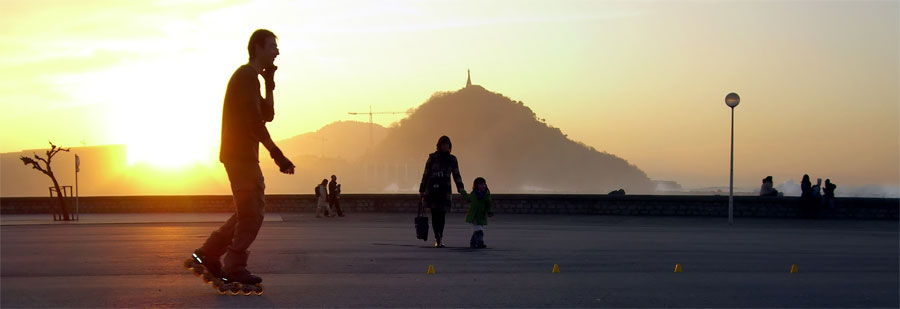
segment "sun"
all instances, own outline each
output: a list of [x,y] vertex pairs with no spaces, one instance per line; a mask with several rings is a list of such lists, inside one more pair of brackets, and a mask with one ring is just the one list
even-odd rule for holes
[[177,168],[197,163],[210,164],[217,162],[221,123],[221,105],[224,85],[219,85],[222,78],[214,78],[200,77],[182,80],[178,77],[169,78],[164,69],[143,68],[139,73],[122,72],[121,78],[128,81],[113,87],[106,95],[118,97],[121,101],[111,106],[110,120],[111,138],[127,145],[127,161],[129,165],[145,163],[162,168]]
[[144,163],[161,168],[177,168],[199,163],[213,164],[218,162],[218,149],[220,137],[222,104],[228,79],[234,67],[226,64],[240,63],[226,55],[210,55],[187,49],[180,53],[166,54],[166,57],[135,58],[130,61],[92,71],[71,74],[61,81],[70,82],[73,86],[66,88],[67,94],[84,102],[94,102],[105,107],[106,115],[97,115],[98,125],[106,128],[107,138],[113,143],[127,145],[127,161],[129,165]]
[[118,113],[122,118],[116,127],[117,133],[127,146],[127,161],[129,165],[140,163],[147,163],[157,167],[166,168],[176,168],[198,163],[209,164],[217,162],[219,139],[220,117],[221,111],[215,108],[211,110],[199,104],[192,105],[188,104],[159,104],[155,106],[144,108],[126,108]]
[[202,164],[206,165],[215,162],[215,151],[206,145],[199,145],[181,140],[170,140],[162,141],[154,139],[137,141],[127,144],[127,162],[129,166],[142,163],[146,163],[156,167],[168,169],[179,168],[191,165]]

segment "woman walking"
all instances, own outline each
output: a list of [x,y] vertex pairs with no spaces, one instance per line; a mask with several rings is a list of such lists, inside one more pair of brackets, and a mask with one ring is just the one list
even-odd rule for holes
[[430,154],[426,162],[422,180],[420,184],[419,192],[424,204],[431,209],[433,230],[435,239],[434,247],[439,248],[445,247],[442,241],[446,212],[451,208],[451,198],[452,190],[450,180],[452,175],[453,180],[456,184],[458,193],[465,195],[464,185],[459,170],[457,158],[451,154],[452,144],[449,137],[445,136],[441,136],[436,145],[436,151]]

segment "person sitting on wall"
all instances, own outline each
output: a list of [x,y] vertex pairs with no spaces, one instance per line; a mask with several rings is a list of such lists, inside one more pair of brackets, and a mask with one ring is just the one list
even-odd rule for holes
[[608,193],[608,195],[613,196],[622,196],[626,195],[625,190],[620,188],[621,189],[615,190],[614,190]]
[[773,181],[773,177],[771,176],[767,176],[762,180],[762,184],[759,195],[762,196],[779,196],[779,192],[775,189],[774,190]]

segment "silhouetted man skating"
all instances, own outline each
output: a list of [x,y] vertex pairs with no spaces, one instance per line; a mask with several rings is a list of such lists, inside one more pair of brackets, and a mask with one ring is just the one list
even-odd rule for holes
[[[272,62],[279,53],[275,34],[262,28],[252,34],[248,44],[249,62],[239,67],[233,74],[227,86],[223,107],[220,155],[219,159],[223,163],[231,185],[236,211],[222,226],[211,234],[202,247],[196,250],[186,265],[195,269],[202,268],[204,279],[212,280],[220,291],[244,287],[244,293],[249,294],[247,287],[255,284],[257,294],[261,293],[261,278],[252,274],[246,269],[250,246],[256,237],[264,218],[264,179],[259,164],[259,143],[263,144],[283,174],[294,174],[294,166],[274,143],[264,124],[273,120],[274,114],[273,91],[275,87],[274,74],[277,68]],[[266,89],[265,99],[260,94],[259,75],[264,77]],[[224,266],[218,259],[224,254]]]

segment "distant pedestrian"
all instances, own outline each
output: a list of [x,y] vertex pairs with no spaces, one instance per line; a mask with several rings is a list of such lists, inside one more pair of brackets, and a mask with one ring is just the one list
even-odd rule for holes
[[466,222],[471,224],[473,233],[470,240],[470,247],[478,249],[486,248],[484,241],[484,226],[487,225],[487,218],[493,216],[492,208],[493,204],[490,196],[490,192],[486,184],[486,179],[479,177],[474,180],[471,194],[462,193],[468,202],[469,206],[465,220]]
[[340,185],[337,183],[337,179],[336,175],[332,175],[331,180],[328,184],[328,193],[329,191],[328,200],[330,209],[335,211],[339,217],[345,217],[340,206],[339,197],[339,190]]
[[812,218],[816,217],[819,209],[818,204],[816,200],[819,199],[814,195],[812,186],[809,175],[805,173],[801,181],[801,192],[800,203],[804,216],[808,218]]
[[817,183],[811,187],[812,189],[812,196],[813,196],[812,200],[813,206],[816,212],[819,213],[824,206],[822,191],[822,179],[817,177]]
[[821,199],[822,195],[821,191],[822,179],[818,177],[816,185],[811,186],[812,192],[812,196],[817,199]]
[[315,187],[315,192],[317,200],[316,218],[321,218],[323,215],[331,217],[328,210],[329,206],[327,199],[328,194],[327,189],[328,179],[323,179],[321,183]]
[[810,178],[808,174],[804,174],[801,181],[801,198],[808,198],[812,196],[812,188]]
[[825,206],[829,208],[834,208],[834,198],[835,200],[834,192],[837,186],[828,179],[825,180],[824,193],[824,198]]
[[436,151],[430,154],[427,160],[419,189],[420,197],[426,206],[431,209],[432,217],[432,225],[436,241],[434,245],[437,249],[445,247],[442,241],[446,213],[451,209],[451,199],[452,191],[451,182],[451,177],[456,184],[458,193],[462,194],[465,193],[464,186],[460,173],[457,158],[451,154],[452,144],[449,137],[445,136],[441,136],[436,145]]
[[762,184],[759,195],[762,196],[778,196],[779,192],[775,189],[774,188],[773,181],[773,177],[771,176],[767,176],[762,180]]

